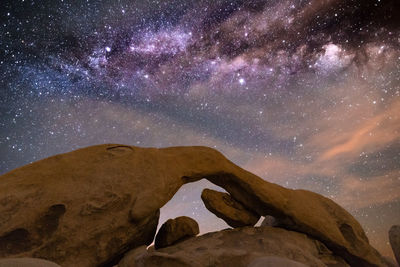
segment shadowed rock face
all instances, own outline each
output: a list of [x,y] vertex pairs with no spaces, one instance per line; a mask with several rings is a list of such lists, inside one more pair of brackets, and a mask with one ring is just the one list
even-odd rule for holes
[[[0,177],[0,257],[16,256],[41,257],[69,266],[79,262],[80,266],[92,266],[111,261],[113,257],[126,251],[130,248],[151,242],[158,220],[157,211],[168,202],[183,184],[204,178],[222,187],[236,200],[260,215],[273,215],[286,228],[305,233],[327,245],[332,251],[345,258],[350,264],[358,266],[379,266],[384,264],[378,252],[370,246],[363,230],[359,224],[348,212],[332,201],[318,194],[303,190],[292,190],[267,182],[253,174],[242,169],[228,160],[216,150],[205,147],[178,147],[159,149],[117,145],[99,145],[48,158],[12,171]],[[45,221],[51,222],[49,228],[39,227]]]
[[240,203],[233,199],[229,194],[215,191],[210,189],[206,189],[202,191],[201,197],[207,209],[213,213],[218,217],[222,219],[229,225],[234,228],[239,227],[247,226],[251,226],[255,225],[258,221],[260,217],[259,215],[252,212],[247,209]]

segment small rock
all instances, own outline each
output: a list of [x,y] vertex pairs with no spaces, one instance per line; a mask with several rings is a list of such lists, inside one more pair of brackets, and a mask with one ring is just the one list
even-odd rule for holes
[[41,259],[33,258],[9,258],[5,259],[0,259],[0,267],[61,267],[61,266],[55,263]]
[[218,217],[222,219],[229,225],[234,228],[248,226],[252,226],[256,224],[259,220],[260,216],[248,210],[240,203],[234,199],[228,194],[208,189],[204,189],[202,193],[201,197],[207,209],[213,213]]
[[182,216],[183,217],[178,217],[174,219],[170,219],[165,222],[161,227],[158,232],[155,239],[155,248],[158,249],[170,246],[190,237],[196,236],[199,232],[199,227],[197,222],[190,217]]
[[400,225],[393,225],[389,231],[389,238],[392,249],[396,259],[399,265],[400,265]]
[[271,256],[269,257],[261,257],[254,260],[247,266],[250,267],[273,267],[277,266],[284,267],[307,267],[307,265],[302,264],[302,263],[284,258]]

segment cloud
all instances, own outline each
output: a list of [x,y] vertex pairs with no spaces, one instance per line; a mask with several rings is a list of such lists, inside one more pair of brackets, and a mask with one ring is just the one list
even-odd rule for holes
[[[373,113],[357,124],[353,116],[347,116],[340,112],[330,120],[328,125],[317,117],[309,123],[322,130],[307,137],[298,134],[298,139],[303,141],[298,151],[293,154],[272,153],[268,154],[260,153],[254,156],[253,160],[246,163],[245,167],[269,181],[293,188],[306,188],[320,193],[332,198],[347,208],[352,209],[358,209],[374,205],[386,204],[400,200],[400,191],[395,189],[400,188],[400,167],[399,163],[400,153],[400,138],[400,101],[395,101],[385,109]],[[335,114],[335,109],[341,109],[340,105],[329,110],[330,114]],[[368,112],[363,113],[368,116]]]
[[400,188],[400,171],[393,171],[381,176],[374,177],[373,179],[367,180],[362,180],[358,177],[347,177],[341,182],[344,189],[337,197],[339,203],[346,207],[353,209],[358,209],[373,206],[378,206],[384,204],[392,203],[400,200],[400,191],[397,189]]
[[335,132],[334,136],[326,135],[324,139],[320,139],[319,142],[323,142],[324,144],[328,144],[328,148],[324,151],[319,160],[324,161],[332,160],[336,157],[356,157],[362,153],[364,154],[374,150],[378,150],[382,148],[386,145],[390,144],[399,139],[400,127],[400,102],[396,102],[389,107],[389,108],[382,111],[378,114],[366,120],[357,127],[345,132]]

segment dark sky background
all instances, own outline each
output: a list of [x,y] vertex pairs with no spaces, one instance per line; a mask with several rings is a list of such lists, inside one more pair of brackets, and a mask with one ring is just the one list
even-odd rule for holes
[[[2,0],[0,18],[0,174],[33,161],[86,146],[103,143],[118,143],[149,147],[160,147],[182,145],[204,145],[217,148],[237,164],[267,180],[287,187],[308,189],[329,197],[350,211],[362,224],[372,244],[384,255],[392,256],[388,241],[387,232],[392,224],[400,224],[400,0],[255,0],[147,1],[111,0],[107,1],[81,0]],[[200,199],[200,192],[207,182],[185,185],[162,211],[161,221],[181,215],[188,215],[199,221],[202,232],[226,228],[225,224],[205,209]]]

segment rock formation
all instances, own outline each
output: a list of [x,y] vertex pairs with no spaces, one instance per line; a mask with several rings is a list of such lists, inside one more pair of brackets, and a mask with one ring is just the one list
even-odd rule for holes
[[112,262],[117,262],[124,253],[140,245],[149,244],[153,241],[157,227],[159,214],[159,209],[155,209],[143,217],[138,218],[134,221],[128,216],[140,192],[148,192],[152,185],[151,179],[141,173],[132,174],[132,159],[128,157],[124,160],[125,156],[134,153],[134,148],[123,146],[99,146],[80,150],[46,159],[23,167],[10,172],[0,177],[0,257],[27,257],[44,258],[55,262],[63,266],[91,266],[106,265]]
[[132,252],[125,257],[118,265],[118,267],[145,267],[149,266],[168,267],[192,267],[215,266],[227,266],[244,267],[254,263],[257,258],[272,256],[284,258],[293,261],[298,262],[300,266],[349,266],[344,260],[336,256],[320,242],[309,238],[307,235],[283,229],[264,226],[266,227],[248,227],[224,230],[188,239],[175,245],[157,250],[147,250],[143,247]]
[[168,219],[161,227],[158,232],[155,239],[155,248],[157,249],[166,247],[174,244],[190,237],[196,236],[199,232],[199,227],[197,222],[189,217],[184,216],[173,219]]
[[258,221],[260,217],[259,215],[247,210],[242,204],[234,200],[229,194],[215,191],[210,189],[206,189],[202,191],[201,197],[207,209],[213,213],[218,217],[222,219],[229,225],[234,228],[239,227],[247,226],[251,226],[255,225]]
[[99,145],[48,158],[12,171],[0,177],[0,257],[42,257],[66,266],[97,266],[114,262],[128,250],[151,242],[157,225],[159,209],[168,202],[183,184],[197,181],[204,178],[225,189],[233,199],[260,216],[271,215],[278,219],[281,227],[303,233],[323,243],[334,253],[341,256],[350,264],[356,266],[383,266],[384,262],[378,252],[370,246],[367,238],[359,223],[346,211],[331,200],[310,191],[287,189],[264,180],[232,163],[216,150],[205,147],[176,147],[160,149],[117,145]]
[[389,240],[394,254],[398,264],[400,265],[400,225],[395,225],[391,227],[389,231]]

